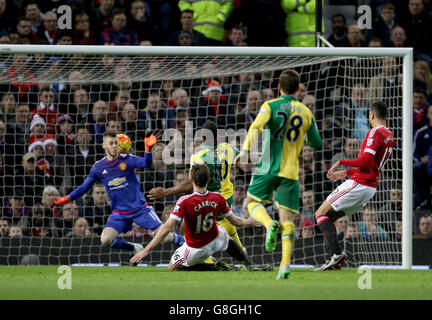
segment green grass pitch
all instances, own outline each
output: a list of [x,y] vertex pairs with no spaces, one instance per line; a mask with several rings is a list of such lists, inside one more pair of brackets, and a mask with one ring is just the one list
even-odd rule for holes
[[62,274],[58,273],[58,266],[1,266],[0,271],[0,299],[57,299],[62,300],[85,299],[105,299],[174,300],[211,300],[215,299],[228,300],[236,299],[257,300],[282,300],[347,299],[362,300],[401,299],[432,300],[432,270],[382,270],[372,269],[372,289],[358,289],[358,281],[363,274],[358,273],[356,269],[344,269],[337,271],[315,272],[311,269],[293,269],[291,278],[287,280],[275,280],[278,271],[264,272],[233,271],[229,272],[170,272],[164,267],[72,267],[72,289],[58,289],[58,281]]

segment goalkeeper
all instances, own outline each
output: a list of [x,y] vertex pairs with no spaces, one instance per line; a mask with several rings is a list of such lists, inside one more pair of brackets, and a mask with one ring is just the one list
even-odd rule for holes
[[[240,153],[234,160],[235,166],[241,162],[247,164],[247,156],[264,128],[266,129],[262,156],[253,176],[247,194],[247,206],[250,216],[263,224],[267,228],[266,245],[266,251],[271,252],[276,248],[277,233],[281,226],[282,232],[282,258],[277,279],[287,279],[290,275],[290,261],[294,243],[295,229],[294,223],[295,215],[299,214],[299,184],[298,180],[299,164],[298,157],[301,151],[306,137],[309,145],[314,148],[321,147],[322,141],[316,128],[315,119],[311,111],[296,98],[299,91],[300,78],[298,73],[294,70],[285,70],[280,75],[278,87],[281,94],[279,98],[267,101],[262,105],[256,118],[250,127]],[[271,202],[275,190],[275,201],[278,206],[279,222],[270,218],[262,203]]]
[[[233,184],[230,179],[230,171],[234,158],[239,153],[235,147],[228,143],[223,143],[217,144],[217,126],[214,121],[208,120],[203,125],[203,129],[207,129],[212,133],[213,141],[206,141],[205,137],[202,137],[202,143],[199,150],[194,153],[191,157],[191,166],[196,163],[203,163],[209,168],[210,174],[210,181],[208,185],[208,191],[220,192],[224,197],[230,207],[232,206],[234,189]],[[167,189],[159,187],[151,189],[149,193],[149,199],[155,200],[167,196],[193,191],[193,184],[190,179],[178,185]],[[218,217],[216,222],[223,227],[231,238],[245,251],[246,251],[240,240],[235,226],[230,223],[226,218]],[[243,263],[250,266],[251,262],[248,260]],[[206,262],[210,262],[209,258]]]
[[[140,227],[154,231],[156,235],[162,223],[153,207],[148,205],[144,196],[140,190],[140,185],[136,176],[135,168],[147,168],[151,167],[153,159],[152,154],[152,147],[156,144],[157,140],[156,136],[149,132],[146,134],[145,143],[145,157],[140,157],[129,154],[119,154],[118,149],[118,140],[117,136],[114,132],[108,131],[103,134],[103,140],[102,147],[106,152],[106,156],[94,164],[89,175],[86,179],[83,184],[64,197],[58,197],[52,201],[51,206],[57,205],[63,205],[79,198],[86,194],[97,181],[102,182],[107,190],[111,203],[111,207],[112,213],[101,234],[101,243],[109,247],[130,251],[134,255],[143,249],[143,245],[136,243],[131,243],[120,237],[119,234],[127,232],[132,229],[132,223],[136,223]],[[179,246],[184,243],[184,239],[182,235],[174,233],[169,233],[164,240],[175,244]]]

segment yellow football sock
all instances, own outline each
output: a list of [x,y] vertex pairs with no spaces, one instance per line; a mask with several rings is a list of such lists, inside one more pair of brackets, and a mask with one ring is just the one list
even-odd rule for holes
[[291,255],[292,255],[294,241],[295,233],[295,227],[293,223],[291,222],[285,222],[281,224],[282,240],[282,258],[280,266],[282,267],[282,266],[286,264],[290,264]]
[[258,202],[250,202],[247,207],[250,215],[253,219],[261,223],[268,229],[272,221],[266,210],[263,205]]
[[230,237],[242,248],[244,249],[244,247],[238,235],[236,227],[229,222],[226,218],[216,222],[225,229]]
[[204,263],[209,264],[214,264],[215,263],[213,259],[211,258],[213,257],[208,257],[205,261],[204,259]]

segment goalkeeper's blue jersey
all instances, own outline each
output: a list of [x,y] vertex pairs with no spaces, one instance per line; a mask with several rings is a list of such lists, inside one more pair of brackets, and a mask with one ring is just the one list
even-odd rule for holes
[[105,157],[94,164],[89,175],[86,179],[83,184],[70,193],[70,197],[72,201],[78,199],[91,189],[95,182],[99,181],[103,183],[111,201],[111,208],[113,213],[129,214],[137,211],[147,205],[144,195],[140,192],[140,185],[135,172],[135,168],[149,168],[152,164],[152,153],[145,153],[145,157],[139,157],[129,154],[121,154],[118,158],[111,162]]

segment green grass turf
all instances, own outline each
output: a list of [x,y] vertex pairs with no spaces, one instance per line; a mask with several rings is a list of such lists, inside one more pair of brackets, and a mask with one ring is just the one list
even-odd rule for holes
[[360,275],[356,269],[343,269],[339,271],[315,272],[311,269],[293,269],[291,278],[287,280],[275,280],[278,271],[266,272],[250,272],[246,271],[228,272],[170,272],[164,267],[72,267],[72,290],[60,290],[57,285],[59,277],[58,266],[1,266],[0,271],[0,299],[104,299],[187,300],[196,299],[200,300],[215,299],[229,300],[234,299],[263,300],[320,299],[393,299],[432,299],[432,270],[372,270],[372,289],[359,290],[357,286]]

